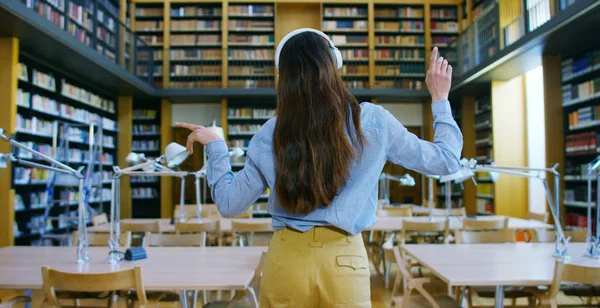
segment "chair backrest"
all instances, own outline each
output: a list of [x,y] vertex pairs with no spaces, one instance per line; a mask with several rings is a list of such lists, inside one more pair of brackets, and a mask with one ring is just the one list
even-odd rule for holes
[[506,229],[501,230],[489,231],[473,231],[457,230],[455,233],[456,244],[467,244],[490,243],[516,243],[516,233],[512,230]]
[[402,239],[403,245],[406,238],[408,232],[444,232],[444,239],[447,239],[449,235],[449,220],[445,219],[440,219],[432,221],[423,220],[405,219],[402,223]]
[[205,246],[206,238],[206,233],[200,233],[178,234],[155,233],[147,232],[144,237],[143,246],[146,247],[201,247]]
[[[110,234],[106,233],[88,233],[88,242],[89,246],[107,246],[110,238]],[[131,232],[127,231],[121,233],[120,237],[120,241],[119,245],[123,248],[130,248],[131,244],[132,237]],[[78,240],[78,232],[74,231],[72,235],[72,245],[76,247]]]
[[561,286],[561,282],[570,282],[582,285],[586,285],[595,286],[600,285],[600,267],[594,266],[589,266],[570,263],[566,263],[562,260],[556,259],[555,264],[553,279],[549,289],[550,300],[555,300],[557,294],[560,290]]
[[[450,211],[450,216],[460,216],[465,217],[466,215],[466,209],[463,207],[459,208],[451,208]],[[432,215],[435,216],[446,216],[447,214],[447,210],[445,209],[439,208],[435,208],[433,209],[432,210]],[[423,215],[428,215],[428,213],[424,213]]]
[[120,222],[120,231],[129,231],[133,233],[143,233],[147,232],[158,233],[162,233],[161,229],[160,220],[151,220],[153,221],[141,222]]
[[[550,243],[555,242],[556,238],[556,233],[552,230],[540,229],[536,229],[532,236],[532,242],[543,243]],[[587,234],[587,229],[574,229],[572,230],[565,230],[564,232],[566,237],[571,237],[570,242],[586,242]]]
[[536,220],[540,221],[544,223],[548,223],[549,215],[546,211],[546,213],[540,213],[528,212],[526,219],[532,220]]
[[181,222],[175,222],[175,230],[180,233],[195,233],[212,232],[216,233],[220,232],[220,220],[209,220],[207,221],[203,221],[199,222],[195,221]]
[[55,291],[88,292],[99,292],[123,290],[132,289],[136,290],[137,298],[140,305],[145,305],[148,303],[142,277],[142,271],[140,266],[135,267],[127,270],[103,273],[71,273],[54,270],[48,267],[42,267],[42,276],[45,295],[47,300],[50,305],[60,307]]
[[501,218],[497,219],[486,219],[468,218],[468,217],[463,219],[463,230],[499,230],[508,228],[508,217]]
[[96,226],[109,223],[106,213],[103,213],[92,217],[92,223],[95,227]]
[[412,209],[411,207],[407,206],[396,207],[392,206],[383,206],[383,208],[379,210],[377,210],[377,216],[384,217],[411,217],[413,216]]
[[272,232],[273,230],[272,226],[272,222],[268,221],[261,222],[243,221],[231,220],[232,229],[232,234],[234,235],[234,239],[232,241],[232,246],[236,246],[237,238],[239,237],[241,241],[245,235],[249,242],[251,242],[251,237],[254,232]]
[[[217,208],[216,210],[216,205],[212,204],[202,204],[202,214],[201,212],[202,217],[220,217]],[[186,221],[191,220],[197,218],[197,204],[185,204],[184,207],[184,217]],[[179,219],[181,206],[180,205],[176,205],[173,216],[176,220]]]

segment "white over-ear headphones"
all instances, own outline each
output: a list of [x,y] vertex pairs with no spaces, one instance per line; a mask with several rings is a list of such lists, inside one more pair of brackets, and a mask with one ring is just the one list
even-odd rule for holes
[[275,56],[275,65],[278,71],[279,67],[279,61],[281,52],[284,46],[288,40],[297,35],[301,33],[307,32],[311,32],[317,34],[322,37],[326,39],[328,43],[332,53],[335,60],[337,69],[341,69],[343,65],[343,61],[341,53],[335,46],[332,40],[324,33],[318,30],[310,28],[302,28],[290,32],[282,39],[277,48]]

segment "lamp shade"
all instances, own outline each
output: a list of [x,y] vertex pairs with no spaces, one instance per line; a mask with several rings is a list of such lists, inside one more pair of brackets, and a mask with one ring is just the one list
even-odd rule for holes
[[133,165],[138,164],[145,158],[145,155],[132,152],[126,156],[126,162]]
[[415,179],[409,174],[405,174],[402,178],[401,183],[402,185],[407,186],[415,186],[416,184]]
[[166,161],[169,168],[173,168],[178,166],[184,161],[188,158],[189,154],[186,150],[186,148],[177,143],[173,142],[168,145],[165,149],[164,157]]

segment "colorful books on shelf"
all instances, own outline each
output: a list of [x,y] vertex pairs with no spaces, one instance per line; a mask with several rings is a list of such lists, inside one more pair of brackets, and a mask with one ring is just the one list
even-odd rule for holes
[[139,119],[146,120],[155,119],[158,113],[158,111],[153,109],[134,109],[133,112],[133,120],[141,120]]
[[215,17],[219,17],[222,13],[221,7],[208,7],[186,6],[182,6],[184,7],[171,8],[171,16],[174,17],[195,17],[193,16],[204,17],[208,16]]
[[134,177],[131,179],[131,183],[158,183],[159,181],[159,177],[155,176],[142,176],[138,177]]
[[[275,71],[274,64],[270,64],[266,65],[257,65],[235,66],[228,66],[228,75],[245,76],[251,77],[258,76],[273,76]],[[220,72],[220,66],[219,70],[214,73],[218,75]]]
[[172,47],[181,46],[190,46],[217,45],[221,45],[221,35],[207,34],[172,34],[171,37],[170,43]]
[[568,135],[565,138],[565,144],[566,148],[565,150],[567,154],[575,154],[594,153],[598,153],[598,144],[600,136],[594,131],[592,132],[588,132],[576,134]]
[[163,21],[161,20],[149,20],[151,21],[143,20],[139,20],[141,21],[136,21],[135,26],[135,31],[138,32],[154,32],[163,31]]
[[221,71],[221,65],[181,65],[175,64],[170,67],[171,70],[170,75],[174,77],[189,76],[199,77],[218,76],[220,79]]
[[228,41],[230,45],[238,45],[243,46],[247,44],[252,45],[274,45],[274,34],[264,35],[248,35],[234,34],[230,34],[229,37],[229,41]]
[[421,61],[423,61],[425,57],[425,53],[424,49],[376,49],[375,52],[375,61],[396,60]]
[[[149,76],[148,66],[144,65],[138,65],[136,68],[136,75],[139,76]],[[158,64],[156,64],[152,66],[152,70],[151,75],[155,77],[159,77],[163,75],[162,69],[162,65]]]
[[430,12],[430,16],[433,18],[444,19],[456,19],[458,18],[457,13],[457,9],[455,8],[431,8]]
[[234,17],[238,16],[245,17],[270,17],[274,16],[274,5],[237,5],[231,4],[228,10],[229,17]]
[[375,65],[375,72],[376,76],[386,76],[411,77],[425,77],[425,68],[424,63],[399,63],[401,64],[385,65]]
[[157,8],[141,7],[137,6],[135,12],[135,16],[138,17],[163,17],[163,8]]
[[171,31],[213,31],[220,30],[220,20],[172,20],[171,23]]
[[[170,61],[193,60],[216,60],[220,61],[222,53],[220,49],[170,49]],[[243,50],[233,50],[236,51],[245,51]]]
[[18,80],[24,81],[26,82],[29,80],[27,66],[26,64],[20,62],[19,64],[18,62],[18,70],[17,68],[18,76]]
[[395,17],[408,18],[424,18],[424,12],[423,8],[419,7],[414,7],[406,6],[408,7],[389,8],[387,7],[375,8],[375,18],[380,17],[386,17],[391,18]]
[[58,106],[56,100],[36,94],[35,93],[32,97],[31,102],[31,109],[39,111],[48,114],[57,116],[59,115]]
[[376,35],[375,39],[376,44],[386,46],[384,45],[399,46],[404,46],[425,47],[425,37],[422,35]]
[[274,80],[268,80],[246,79],[241,79],[243,80],[235,79],[229,79],[228,84],[229,87],[234,88],[273,88],[274,86]]
[[54,128],[53,122],[48,121],[39,119],[35,116],[31,118],[24,118],[22,115],[18,114],[16,116],[16,131],[18,132],[48,137],[52,136]]
[[274,31],[274,21],[270,20],[229,20],[228,24],[229,26],[229,31]]
[[323,31],[367,31],[367,21],[360,20],[356,21],[350,20],[323,20],[322,27]]
[[[186,89],[209,88],[221,88],[222,84],[221,80],[211,80],[189,81],[175,81],[171,80],[169,83],[169,87],[171,88]],[[231,87],[231,82],[230,85]]]
[[376,79],[374,87],[377,88],[398,88],[403,89],[420,90],[424,90],[425,86],[424,82],[420,80],[408,79],[402,79],[401,77],[397,77],[391,76],[395,79],[391,80],[387,79],[381,79],[384,78],[390,78],[387,76],[376,76]]
[[340,71],[342,77],[362,76],[367,77],[369,76],[369,66],[367,65],[351,65],[345,64]]
[[567,82],[572,79],[591,72],[593,71],[600,70],[600,50],[595,50],[597,51],[587,53],[586,55],[581,58],[576,59],[572,58],[566,60],[562,62],[562,81]]
[[68,3],[69,7],[68,14],[71,20],[88,31],[92,31],[93,25],[93,16],[94,6],[91,1],[82,1],[86,4],[83,6],[79,5],[74,2],[70,1]]
[[30,98],[31,96],[29,92],[26,92],[19,88],[17,91],[16,100],[16,105],[19,106],[29,108],[30,106]]
[[565,177],[569,177],[570,179],[579,180],[586,180],[588,179],[589,171],[589,164],[585,163],[582,164],[578,162],[577,163],[572,161],[567,160],[565,163],[564,171],[565,175]]
[[231,124],[228,126],[228,130],[229,134],[255,134],[260,129],[261,125],[257,124]]
[[589,107],[584,107],[570,113],[569,114],[569,128],[570,130],[600,125],[600,106],[587,106]]
[[162,46],[163,44],[163,38],[162,33],[159,35],[142,35],[140,34],[144,32],[139,32],[138,34],[138,38],[144,42],[149,46]]
[[105,99],[95,94],[84,89],[71,84],[64,79],[62,79],[62,95],[77,101],[100,109],[106,111],[110,113],[115,113],[115,105],[114,101]]
[[64,29],[65,22],[65,18],[63,14],[64,10],[64,0],[60,0],[43,2],[42,0],[25,0],[25,5],[36,12],[41,16],[45,18],[62,29]]
[[158,193],[156,189],[151,187],[135,187],[133,188],[132,189],[132,198],[135,199],[152,199],[158,197]]
[[451,33],[453,34],[458,33],[458,22],[450,21],[431,21],[430,24],[431,31],[434,32]]
[[360,7],[324,7],[323,12],[325,17],[361,17],[368,18],[368,10],[366,6],[362,6]]
[[72,24],[68,24],[67,29],[68,32],[79,41],[88,46],[90,46],[91,41],[90,36],[89,36],[87,31],[76,25],[77,24]]
[[526,34],[525,27],[525,20],[523,16],[519,16],[512,22],[506,26],[503,30],[505,47],[512,45],[514,43],[520,39]]
[[161,143],[157,140],[133,140],[132,143],[132,150],[135,151],[160,151],[159,144]]
[[35,69],[34,68],[32,73],[33,77],[33,81],[32,81],[34,85],[39,87],[53,92],[56,91],[56,83],[55,79],[52,74],[47,74],[42,72]]
[[424,31],[424,21],[375,21],[375,31],[396,32],[418,32],[420,33]]
[[344,47],[344,45],[350,46],[367,47],[368,47],[367,42],[368,44],[368,36],[364,35],[332,35],[330,36],[332,40],[337,47]]
[[267,60],[271,61],[274,60],[274,49],[228,49],[228,60]]
[[132,131],[133,135],[155,135],[160,133],[160,129],[158,125],[153,125],[155,124],[149,125],[140,124],[136,124],[132,126]]

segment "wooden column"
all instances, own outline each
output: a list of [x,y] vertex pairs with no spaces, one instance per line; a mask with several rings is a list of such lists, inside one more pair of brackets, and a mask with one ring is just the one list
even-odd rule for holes
[[[475,97],[462,97],[461,110],[462,110],[461,119],[461,130],[463,134],[463,157],[471,159],[470,158],[476,157],[475,138]],[[477,211],[476,196],[476,188],[472,181],[466,181],[464,184],[463,198],[465,207],[469,215],[476,215]]]
[[[433,118],[431,106],[432,102],[428,101],[423,104],[423,108],[422,112],[423,118],[423,133],[421,137],[422,139],[433,142],[434,133],[433,126]],[[427,177],[423,176],[423,205],[428,207],[427,200],[429,193],[429,183]],[[437,206],[437,200],[438,202],[437,193],[437,180],[434,180],[433,190],[434,206]]]
[[[117,149],[117,164],[124,166],[126,165],[125,157],[132,151],[132,134],[133,100],[131,96],[118,97],[117,109],[119,130]],[[132,197],[130,182],[130,177],[127,176],[120,179],[120,214],[122,219],[132,217]]]
[[221,63],[222,71],[221,77],[222,81],[222,88],[228,88],[228,9],[229,5],[227,0],[223,0],[222,3],[222,19],[221,23],[222,38],[221,36],[222,44],[222,59]]
[[[542,56],[544,93],[544,101],[546,148],[546,160],[548,167],[556,162],[560,164],[558,170],[563,177],[565,160],[564,153],[565,148],[564,141],[564,126],[562,100],[561,67],[561,60],[559,56]],[[554,197],[554,184],[550,180],[549,187]],[[561,177],[561,184],[560,191],[564,192],[565,184]],[[565,208],[561,205],[561,218],[565,212]],[[562,205],[563,195],[561,193],[559,203]]]
[[[19,42],[18,38],[0,38],[0,101],[3,105],[2,112],[0,112],[0,128],[5,129],[5,134],[10,136],[15,133],[15,122],[17,109],[16,102],[18,67],[18,62]],[[13,227],[15,214],[13,205],[15,192],[12,188],[11,164],[8,164],[8,168],[4,169],[0,169],[0,247],[14,245],[14,240]],[[0,139],[0,153],[11,153],[11,145]]]
[[[173,142],[172,115],[172,104],[167,100],[162,99],[161,104],[161,142],[160,140],[161,148],[161,152],[169,143]],[[169,218],[173,216],[174,206],[172,201],[173,187],[173,177],[161,177],[161,186],[160,190],[161,206],[161,218]]]

